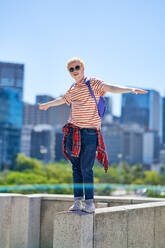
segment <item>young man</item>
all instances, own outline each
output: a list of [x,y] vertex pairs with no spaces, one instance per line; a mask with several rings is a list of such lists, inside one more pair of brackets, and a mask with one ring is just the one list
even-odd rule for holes
[[[71,107],[68,123],[63,128],[64,135],[63,144],[63,151],[65,156],[71,161],[73,174],[74,196],[75,203],[68,210],[82,210],[91,213],[95,211],[94,196],[93,173],[93,167],[96,156],[100,163],[102,163],[106,173],[108,169],[108,161],[103,139],[102,135],[100,131],[101,121],[95,101],[92,97],[88,87],[85,83],[87,79],[84,74],[84,62],[78,58],[71,58],[67,64],[67,68],[72,78],[74,78],[75,82],[74,86],[69,89],[63,96],[55,100],[43,104],[39,104],[39,109],[46,110],[50,107],[57,106],[66,103]],[[101,80],[91,77],[93,78],[89,78],[91,87],[98,103],[100,96],[106,95],[106,92],[117,93],[132,93],[137,94],[139,93],[144,94],[148,91],[109,84]],[[83,184],[85,189],[85,206],[82,205],[83,195],[84,197],[83,188]]]

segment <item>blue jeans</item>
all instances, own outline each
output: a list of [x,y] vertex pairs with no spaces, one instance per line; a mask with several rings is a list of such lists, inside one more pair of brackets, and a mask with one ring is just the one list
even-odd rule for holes
[[94,201],[94,197],[93,170],[92,170],[95,160],[96,153],[97,147],[97,134],[95,129],[87,128],[82,128],[80,129],[81,135],[81,148],[80,152],[79,157],[73,157],[71,156],[72,146],[72,142],[73,130],[71,127],[70,130],[67,136],[66,141],[66,150],[67,154],[69,157],[72,164],[73,180],[74,199],[83,199],[84,194],[83,193],[83,186],[84,184],[85,192],[85,201],[90,202],[90,201]]

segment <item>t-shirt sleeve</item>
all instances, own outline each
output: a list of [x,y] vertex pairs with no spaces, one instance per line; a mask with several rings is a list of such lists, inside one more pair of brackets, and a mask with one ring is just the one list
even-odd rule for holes
[[99,79],[93,78],[91,78],[92,88],[94,92],[94,94],[101,96],[103,96],[107,93],[106,92],[103,87],[103,82],[105,82]]
[[66,104],[69,105],[70,105],[72,101],[71,98],[71,89],[70,89],[63,95],[63,99],[64,99]]

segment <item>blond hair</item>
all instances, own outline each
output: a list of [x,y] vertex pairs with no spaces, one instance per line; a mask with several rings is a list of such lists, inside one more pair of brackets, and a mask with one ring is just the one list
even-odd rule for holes
[[79,62],[84,69],[84,63],[81,59],[77,57],[74,57],[70,59],[67,63],[67,68],[69,71],[69,67],[70,63],[75,62]]

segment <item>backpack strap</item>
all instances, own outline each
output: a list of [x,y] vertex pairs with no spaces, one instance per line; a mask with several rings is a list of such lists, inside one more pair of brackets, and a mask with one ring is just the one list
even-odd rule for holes
[[91,95],[94,99],[97,106],[98,108],[98,102],[97,104],[96,98],[90,84],[90,80],[86,81],[85,82],[89,89]]
[[70,88],[71,89],[75,84],[76,83],[73,83]]

